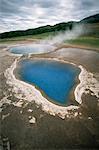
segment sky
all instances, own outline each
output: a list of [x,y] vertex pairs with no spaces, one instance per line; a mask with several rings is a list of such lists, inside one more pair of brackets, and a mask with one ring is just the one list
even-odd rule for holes
[[94,14],[99,13],[99,0],[0,0],[0,33],[8,31],[17,30],[23,30],[31,28],[35,28],[40,26],[49,25],[53,25],[62,22],[74,21],[78,21],[84,18]]

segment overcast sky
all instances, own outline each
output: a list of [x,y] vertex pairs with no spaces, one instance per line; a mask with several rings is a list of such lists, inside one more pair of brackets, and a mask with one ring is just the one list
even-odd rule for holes
[[98,13],[99,13],[99,0],[0,0],[0,32],[2,32],[14,30],[22,30],[30,28],[33,28],[45,25],[53,25],[60,22],[65,22],[73,20],[77,20],[76,21],[80,20],[85,17]]

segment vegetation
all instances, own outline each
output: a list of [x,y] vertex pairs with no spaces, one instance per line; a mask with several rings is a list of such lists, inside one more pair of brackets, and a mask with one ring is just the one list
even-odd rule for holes
[[68,30],[72,30],[72,28],[73,28],[75,24],[90,24],[99,23],[99,14],[96,14],[96,15],[88,17],[84,19],[79,22],[75,22],[61,23],[57,24],[53,26],[48,25],[46,26],[41,27],[33,29],[29,29],[24,31],[14,31],[2,33],[0,35],[0,39],[8,38],[17,37],[24,36],[33,35],[37,35],[45,33],[47,33],[56,32],[54,33],[61,31]]
[[[71,40],[69,40],[68,43],[75,45],[80,45],[84,46],[89,47],[99,48],[99,38],[91,37],[81,37]],[[67,42],[67,41],[66,40],[66,42]]]
[[95,14],[97,15],[90,16],[86,18],[85,18],[79,22],[82,23],[95,23],[99,22],[99,14]]
[[[31,29],[24,31],[13,31],[0,34],[0,43],[5,43],[20,41],[27,40],[25,41],[37,39],[42,39],[46,38],[50,36],[54,36],[61,31],[68,30],[72,30],[75,25],[83,24],[85,30],[83,34],[78,38],[67,41],[64,41],[74,45],[80,45],[90,47],[99,48],[99,14],[96,15],[92,16],[91,16],[84,19],[79,22],[75,22],[61,23],[57,24],[53,26],[49,26],[51,25],[40,27],[35,29]],[[86,32],[86,31],[90,31],[91,32]]]
[[36,35],[44,33],[48,33],[55,32],[55,33],[59,31],[70,30],[71,30],[73,25],[74,25],[75,22],[70,22],[66,23],[63,23],[57,24],[53,26],[48,25],[46,26],[41,27],[34,29],[30,29],[23,31],[14,31],[2,33],[1,32],[0,37],[1,39],[8,38],[16,37],[25,36],[32,35]]
[[1,39],[0,40],[1,44],[3,42],[9,42],[22,41],[26,40],[26,41],[30,40],[41,39],[47,38],[47,37],[56,35],[58,33],[52,32],[49,33],[48,31],[47,33],[45,33],[34,35],[21,36],[19,37],[14,37]]

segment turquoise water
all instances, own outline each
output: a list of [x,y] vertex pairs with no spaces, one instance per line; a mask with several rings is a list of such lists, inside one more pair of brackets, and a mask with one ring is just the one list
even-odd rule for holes
[[11,48],[10,51],[11,52],[17,54],[30,54],[28,53],[37,54],[46,53],[54,50],[55,47],[51,45],[47,44],[30,44],[26,45],[22,46],[23,45],[19,46],[16,46]]
[[56,61],[41,60],[37,61],[29,60],[24,60],[20,62],[20,67],[19,72],[21,75],[21,80],[22,80],[31,84],[33,84],[35,85],[43,91],[48,97],[56,102],[61,103],[59,104],[64,104],[68,101],[70,92],[73,87],[74,86],[76,82],[75,80],[78,75],[79,75],[80,71],[80,69],[70,64],[61,63]]

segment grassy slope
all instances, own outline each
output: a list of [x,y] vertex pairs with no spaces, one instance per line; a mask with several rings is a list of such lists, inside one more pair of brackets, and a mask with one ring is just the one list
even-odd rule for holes
[[[86,25],[86,30],[90,30],[92,32],[88,35],[84,35],[78,38],[72,40],[66,41],[64,42],[68,43],[67,42],[72,45],[77,45],[86,47],[91,48],[99,48],[99,23],[95,23],[91,25],[89,24]],[[3,43],[12,43],[18,41],[31,41],[37,39],[45,39],[50,36],[54,36],[56,34],[53,32],[49,32],[51,33],[46,33],[35,35],[24,36],[12,38],[4,39],[0,39],[0,43],[2,44]]]
[[[99,48],[99,38],[91,37],[79,37],[79,38],[73,40],[69,40],[68,43],[75,45],[78,45],[87,47],[91,48],[89,47],[98,48]],[[67,41],[66,40],[66,42],[67,42]]]
[[25,41],[32,40],[30,41],[37,39],[44,39],[50,36],[54,36],[56,34],[53,32],[49,32],[51,33],[44,33],[36,35],[32,35],[24,36],[16,37],[12,38],[0,39],[0,43],[5,43],[18,41],[22,41],[27,40]]
[[77,38],[72,40],[70,40],[67,42],[74,45],[78,45],[87,47],[91,48],[89,47],[95,48],[99,48],[99,23],[95,23],[93,24],[89,24],[85,25],[85,31],[89,31],[90,32]]

